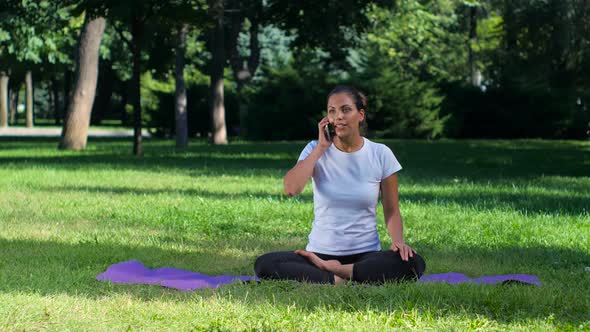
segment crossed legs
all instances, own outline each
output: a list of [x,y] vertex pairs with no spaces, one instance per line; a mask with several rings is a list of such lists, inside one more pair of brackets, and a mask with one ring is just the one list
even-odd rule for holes
[[273,252],[262,255],[256,260],[255,267],[256,275],[262,279],[274,279],[293,280],[316,283],[337,283],[348,280],[364,283],[379,283],[406,280],[416,280],[422,275],[425,269],[425,263],[421,256],[416,254],[407,261],[403,261],[398,252],[387,250],[344,256],[336,256],[300,251],[295,252],[289,251]]

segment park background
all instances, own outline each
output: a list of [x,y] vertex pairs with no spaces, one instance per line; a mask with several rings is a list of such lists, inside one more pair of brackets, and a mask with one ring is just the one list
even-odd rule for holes
[[[289,1],[9,0],[0,4],[0,302],[0,330],[72,329],[321,330],[452,329],[470,330],[590,330],[590,215],[590,129],[590,2],[585,0]],[[303,248],[314,213],[310,186],[296,199],[282,195],[282,176],[293,165],[306,142],[317,137],[317,121],[323,116],[327,93],[337,84],[353,84],[368,95],[368,137],[389,146],[405,168],[400,175],[400,197],[406,240],[427,259],[429,273],[455,271],[474,276],[525,272],[539,276],[542,287],[394,284],[377,287],[354,285],[335,287],[276,282],[238,285],[186,293],[146,286],[120,286],[97,282],[94,277],[113,263],[136,258],[150,267],[172,266],[210,274],[252,274],[253,259],[267,251]],[[92,128],[116,132],[133,129],[126,137],[93,137]],[[383,247],[389,246],[380,211],[379,228]],[[54,137],[38,137],[35,129],[54,129]]]

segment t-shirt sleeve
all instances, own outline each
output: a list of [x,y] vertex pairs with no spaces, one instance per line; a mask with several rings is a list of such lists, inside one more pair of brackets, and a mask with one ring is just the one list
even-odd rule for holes
[[316,146],[317,146],[318,142],[314,140],[314,141],[309,142],[302,151],[298,159],[298,161],[301,161],[306,159],[311,153]]
[[382,154],[381,158],[383,162],[382,163],[382,180],[388,177],[402,169],[402,167],[389,147],[382,145]]

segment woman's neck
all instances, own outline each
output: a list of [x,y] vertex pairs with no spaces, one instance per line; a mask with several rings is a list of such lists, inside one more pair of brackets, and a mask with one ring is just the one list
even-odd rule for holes
[[359,134],[351,136],[343,138],[337,137],[333,142],[338,149],[344,152],[354,152],[361,149],[364,144],[364,140],[362,136]]

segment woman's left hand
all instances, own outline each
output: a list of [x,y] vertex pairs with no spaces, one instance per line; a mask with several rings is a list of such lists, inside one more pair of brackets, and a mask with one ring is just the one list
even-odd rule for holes
[[394,252],[398,252],[398,250],[403,261],[408,261],[416,252],[415,250],[406,244],[402,241],[397,240],[392,242],[391,249]]

